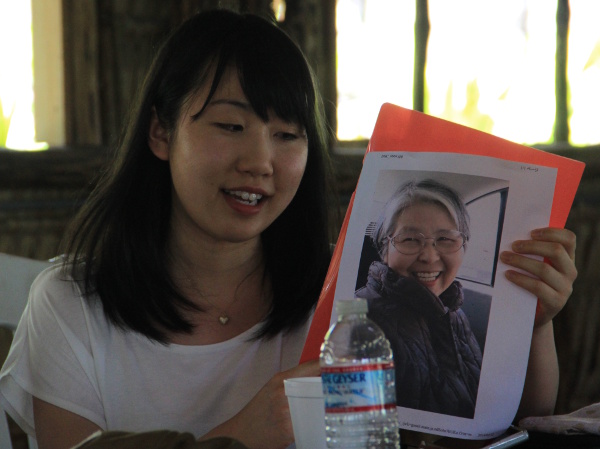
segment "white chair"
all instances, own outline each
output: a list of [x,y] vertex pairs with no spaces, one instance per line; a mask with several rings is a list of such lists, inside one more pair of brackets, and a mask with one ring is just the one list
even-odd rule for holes
[[[9,328],[14,332],[17,326],[27,302],[31,284],[38,274],[44,269],[52,264],[51,262],[35,260],[17,256],[0,253],[0,326]],[[12,449],[12,443],[5,413],[0,408],[0,449]],[[28,437],[29,449],[37,449],[37,445],[35,439]]]
[[41,271],[52,264],[50,261],[43,261],[25,258],[23,257],[0,253],[0,325],[15,329],[19,321],[27,302],[30,287],[33,281]]

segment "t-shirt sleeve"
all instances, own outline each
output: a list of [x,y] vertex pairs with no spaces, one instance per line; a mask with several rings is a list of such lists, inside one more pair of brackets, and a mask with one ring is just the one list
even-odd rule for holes
[[88,325],[87,309],[75,283],[66,279],[59,267],[51,267],[41,273],[32,285],[27,306],[20,321],[8,356],[0,373],[0,403],[24,431],[31,435],[35,435],[33,413],[33,396],[81,416],[106,429],[101,396],[98,385]]

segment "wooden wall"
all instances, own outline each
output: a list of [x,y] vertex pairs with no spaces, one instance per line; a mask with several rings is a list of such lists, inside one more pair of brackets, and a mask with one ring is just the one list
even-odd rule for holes
[[104,161],[106,153],[93,148],[81,148],[76,151],[64,149],[54,149],[41,152],[18,152],[7,150],[0,150],[0,252],[18,255],[42,260],[51,258],[59,254],[59,245],[67,224],[91,188],[92,184]]
[[[89,189],[108,154],[118,140],[132,100],[156,49],[171,29],[199,10],[220,7],[251,12],[272,18],[271,0],[63,0],[66,124],[67,147],[36,153],[19,153],[0,149],[0,251],[43,259],[56,255],[66,224]],[[318,77],[327,105],[327,114],[331,124],[335,119],[335,60],[332,46],[335,38],[334,16],[335,0],[288,0],[285,18],[281,25],[303,48]],[[304,17],[312,18],[309,23]]]
[[[117,139],[130,100],[154,49],[171,27],[179,23],[199,8],[221,5],[267,14],[271,0],[221,1],[211,0],[64,0],[65,29],[68,147],[26,154],[0,149],[0,251],[40,259],[47,259],[60,253],[59,243],[67,223],[89,191],[107,158],[108,151]],[[585,161],[587,166],[567,227],[575,231],[578,237],[577,264],[579,275],[572,298],[556,320],[556,335],[562,375],[557,412],[563,413],[600,400],[600,293],[599,285],[600,264],[600,147],[583,150],[552,149],[558,153]],[[335,120],[334,0],[287,0],[286,20],[282,25],[302,46],[317,74],[328,105],[328,115],[331,122]],[[361,165],[361,156],[334,156],[338,172],[338,191],[343,203],[348,200],[356,184]]]
[[[240,11],[250,11],[266,17],[272,17],[271,0],[231,0],[227,1],[205,0],[64,0],[65,51],[67,63],[65,68],[67,137],[67,144],[71,146],[88,145],[112,145],[117,140],[130,103],[157,47],[172,28],[199,10],[223,6]],[[302,47],[317,75],[328,107],[328,118],[332,124],[335,119],[335,62],[333,45],[335,36],[334,0],[288,0],[285,17],[281,25]]]

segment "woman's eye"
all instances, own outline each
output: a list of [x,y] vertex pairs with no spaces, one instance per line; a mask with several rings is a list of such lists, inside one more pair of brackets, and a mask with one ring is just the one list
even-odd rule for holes
[[289,132],[279,132],[275,135],[279,138],[286,141],[290,141],[298,139],[299,136],[297,134]]
[[215,123],[215,126],[226,131],[235,132],[239,132],[244,130],[243,126],[238,124],[224,123]]
[[438,242],[443,243],[453,243],[458,239],[456,239],[449,237],[439,237],[435,240]]

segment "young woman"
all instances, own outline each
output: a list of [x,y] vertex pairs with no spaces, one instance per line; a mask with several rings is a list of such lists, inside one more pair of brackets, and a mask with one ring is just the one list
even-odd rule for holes
[[153,63],[115,159],[78,216],[69,241],[64,269],[51,269],[41,274],[32,287],[30,302],[16,334],[13,348],[0,376],[0,401],[26,432],[36,435],[40,449],[60,449],[72,446],[97,430],[122,430],[137,432],[161,429],[189,432],[201,440],[220,435],[235,438],[251,449],[287,447],[294,439],[282,380],[287,377],[319,375],[317,361],[297,366],[314,306],[322,287],[330,256],[327,213],[330,174],[321,104],[308,65],[298,48],[275,25],[251,15],[216,11],[201,13],[183,24],[164,44]]
[[294,440],[282,380],[290,376],[319,375],[317,362],[296,369],[308,327],[329,264],[331,239],[328,233],[329,169],[326,132],[320,101],[308,66],[300,50],[276,25],[254,16],[222,11],[203,12],[182,25],[164,44],[153,63],[114,162],[76,219],[67,253],[69,257],[63,271],[56,269],[44,273],[33,287],[31,302],[16,336],[15,345],[1,377],[3,403],[27,432],[36,434],[40,449],[70,447],[97,429],[141,431],[164,428],[190,432],[199,437],[228,434],[252,448],[283,448]]

